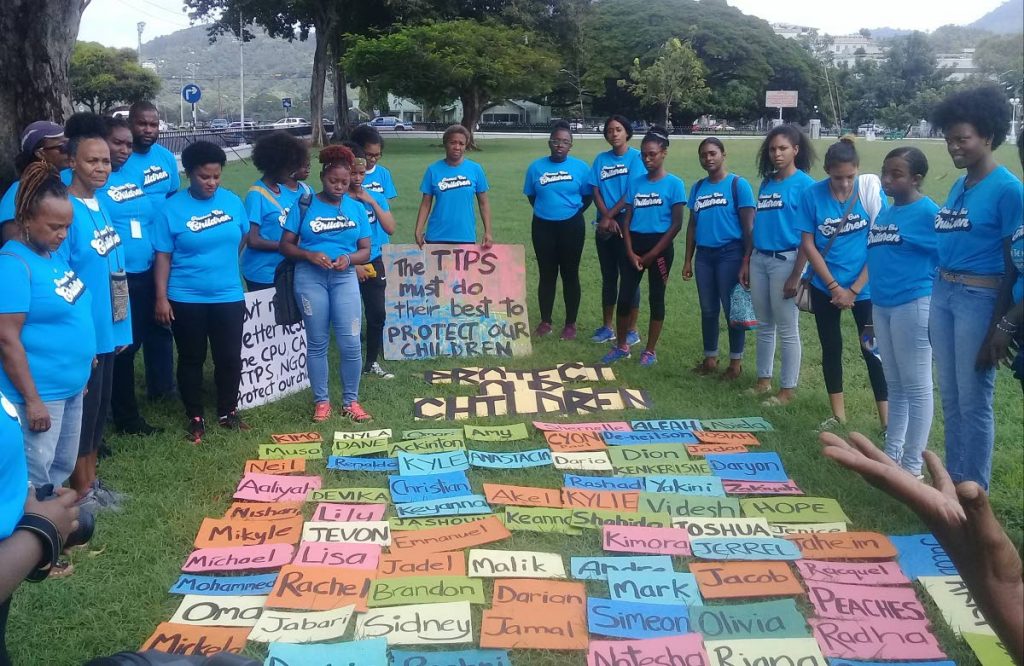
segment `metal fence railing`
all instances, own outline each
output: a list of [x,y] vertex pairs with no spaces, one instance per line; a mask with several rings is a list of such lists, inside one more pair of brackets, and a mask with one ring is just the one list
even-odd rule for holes
[[[267,127],[259,127],[246,129],[195,129],[161,131],[158,142],[174,154],[180,154],[184,148],[197,141],[208,141],[216,144],[224,148],[230,148],[253,143],[260,137],[275,131],[281,131],[281,128]],[[286,128],[283,130],[298,136],[309,136],[311,132],[311,125]],[[324,127],[326,132],[331,133],[334,129],[333,124],[325,123]]]

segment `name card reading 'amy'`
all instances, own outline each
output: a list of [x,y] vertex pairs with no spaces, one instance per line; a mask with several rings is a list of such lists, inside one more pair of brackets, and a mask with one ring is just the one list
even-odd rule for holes
[[475,441],[496,442],[514,441],[527,439],[529,436],[525,422],[502,426],[490,426],[468,425],[464,428],[466,439]]
[[420,604],[390,607],[382,609],[372,609],[357,618],[355,637],[361,639],[384,637],[390,645],[437,645],[470,643],[473,639],[471,603],[464,601],[432,604]]
[[469,553],[468,572],[469,577],[506,578],[567,578],[561,555],[555,553],[550,553],[527,551],[514,551],[479,549],[471,549]]

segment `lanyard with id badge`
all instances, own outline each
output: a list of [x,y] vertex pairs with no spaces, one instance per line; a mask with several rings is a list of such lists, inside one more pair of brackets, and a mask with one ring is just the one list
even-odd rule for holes
[[[86,204],[90,219],[97,235],[97,240],[104,235],[105,229],[110,228],[116,240],[106,255],[109,271],[112,320],[115,324],[128,319],[129,295],[129,290],[126,271],[122,259],[118,256],[117,247],[121,245],[120,239],[111,225],[107,224],[106,218],[102,218],[103,224],[102,228],[97,224],[94,212],[90,206]],[[138,227],[138,237],[142,238],[141,225],[138,220],[132,219],[131,224],[132,237],[135,237],[136,227]],[[110,266],[110,258],[112,254],[117,262],[117,269],[113,270]]]

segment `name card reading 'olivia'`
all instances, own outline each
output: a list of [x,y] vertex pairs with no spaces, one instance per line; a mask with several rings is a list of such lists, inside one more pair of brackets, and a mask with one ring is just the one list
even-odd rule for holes
[[706,640],[729,640],[759,638],[810,638],[811,634],[801,613],[794,600],[790,599],[772,601],[696,607],[690,609],[691,628],[702,634]]

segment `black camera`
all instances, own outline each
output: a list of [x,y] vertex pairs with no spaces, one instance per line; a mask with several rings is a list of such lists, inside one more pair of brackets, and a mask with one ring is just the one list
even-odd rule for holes
[[[68,535],[64,542],[64,547],[69,548],[85,544],[92,538],[95,527],[95,517],[91,511],[81,506],[78,517],[79,527],[74,531]],[[36,499],[41,502],[51,500],[57,497],[52,484],[47,484],[35,489],[36,493]]]
[[148,650],[144,652],[123,652],[107,657],[95,658],[82,666],[261,666],[262,662],[239,655],[227,653],[219,653],[210,657],[198,656],[187,656],[168,654],[152,650]]

